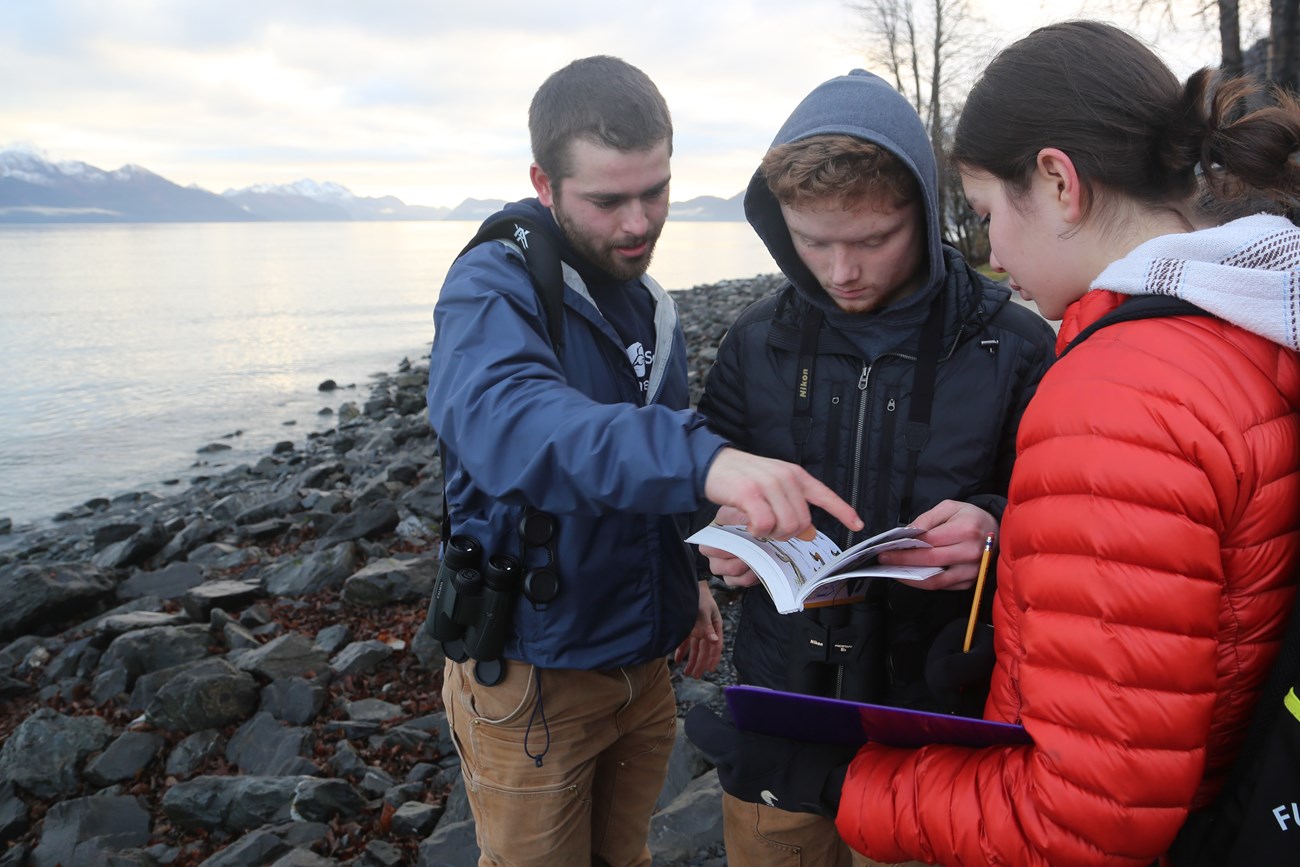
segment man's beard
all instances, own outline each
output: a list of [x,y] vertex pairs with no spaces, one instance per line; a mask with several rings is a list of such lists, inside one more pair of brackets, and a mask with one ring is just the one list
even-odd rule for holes
[[629,237],[621,238],[619,246],[632,247],[647,241],[647,249],[642,255],[633,259],[617,254],[613,245],[585,234],[581,228],[568,218],[567,214],[558,204],[553,210],[556,220],[572,247],[586,260],[618,280],[632,280],[644,275],[650,265],[655,247],[662,231],[662,224],[651,227],[647,234],[638,238]]

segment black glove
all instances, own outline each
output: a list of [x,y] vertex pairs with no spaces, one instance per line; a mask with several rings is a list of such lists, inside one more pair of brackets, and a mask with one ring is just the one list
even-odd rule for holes
[[696,705],[685,716],[685,734],[716,767],[722,787],[731,795],[747,802],[762,803],[787,811],[815,813],[833,819],[838,811],[840,795],[849,763],[856,752],[855,748],[842,745],[811,743],[738,730],[730,720],[719,717],[703,705]]
[[969,620],[953,620],[939,632],[928,653],[925,674],[928,687],[948,712],[970,717],[981,717],[995,661],[992,626],[977,622],[969,652],[962,652]]

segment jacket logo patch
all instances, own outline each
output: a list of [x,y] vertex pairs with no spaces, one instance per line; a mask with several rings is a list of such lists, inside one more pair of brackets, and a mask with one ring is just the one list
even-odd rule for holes
[[513,237],[515,242],[519,245],[521,249],[528,250],[528,239],[529,231],[516,223]]

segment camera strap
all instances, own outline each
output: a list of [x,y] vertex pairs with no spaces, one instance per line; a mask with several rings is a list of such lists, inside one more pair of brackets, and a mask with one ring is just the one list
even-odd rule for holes
[[911,520],[914,489],[920,453],[928,442],[938,363],[942,347],[944,309],[943,300],[945,292],[939,291],[932,303],[930,313],[920,331],[909,411],[909,419],[904,428],[904,439],[907,452],[907,463],[897,519],[900,524]]
[[802,465],[805,446],[810,436],[812,424],[812,405],[811,396],[819,338],[824,316],[820,308],[812,307],[804,318],[802,330],[796,375],[794,409],[791,420],[791,432],[796,451],[795,463]]

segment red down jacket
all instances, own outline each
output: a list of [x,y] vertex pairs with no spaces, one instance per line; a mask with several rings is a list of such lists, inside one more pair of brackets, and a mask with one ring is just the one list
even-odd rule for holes
[[[1210,801],[1239,747],[1258,688],[1274,655],[1292,601],[1300,535],[1300,363],[1296,354],[1215,318],[1187,317],[1118,323],[1097,331],[1048,371],[1024,416],[1001,542],[994,620],[998,660],[986,717],[1024,723],[1034,746],[976,750],[942,745],[908,751],[869,743],[853,760],[844,788],[836,826],[849,845],[885,862],[913,859],[944,865],[1149,865],[1167,849],[1189,810]],[[1093,291],[1069,308],[1057,348],[1123,300],[1111,292]]]

